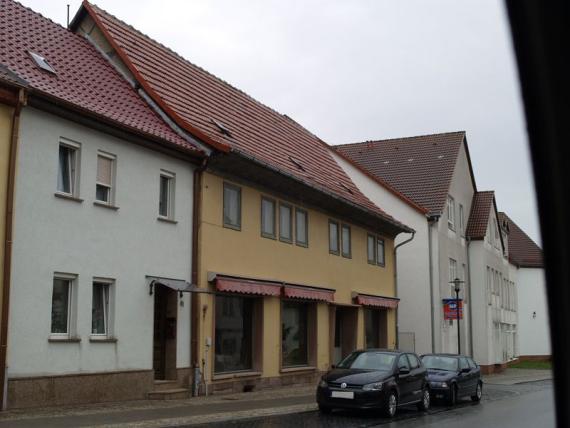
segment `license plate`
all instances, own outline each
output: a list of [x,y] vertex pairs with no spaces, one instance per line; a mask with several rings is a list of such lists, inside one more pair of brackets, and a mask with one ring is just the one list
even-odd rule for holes
[[331,397],[334,398],[353,399],[354,399],[354,392],[348,391],[332,391],[331,393]]

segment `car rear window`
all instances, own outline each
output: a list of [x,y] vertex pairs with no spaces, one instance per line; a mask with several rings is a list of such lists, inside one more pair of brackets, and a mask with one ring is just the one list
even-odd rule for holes
[[458,371],[458,359],[453,357],[442,356],[434,355],[425,355],[422,359],[424,365],[429,369],[441,370],[450,371]]

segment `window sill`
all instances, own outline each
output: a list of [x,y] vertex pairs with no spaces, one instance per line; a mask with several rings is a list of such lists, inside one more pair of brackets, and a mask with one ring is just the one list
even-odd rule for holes
[[213,379],[214,380],[223,380],[235,378],[252,377],[258,377],[262,375],[262,373],[261,372],[253,371],[245,371],[241,372],[237,372],[220,374],[214,374]]
[[241,226],[236,225],[232,225],[224,223],[223,226],[225,228],[237,231],[241,231]]
[[55,192],[54,195],[55,197],[72,201],[80,203],[84,202],[83,201],[83,199],[76,197],[72,195],[58,192]]
[[158,216],[157,219],[159,221],[172,224],[177,224],[178,222],[178,221],[166,217]]
[[300,367],[291,367],[281,368],[280,371],[282,373],[303,372],[314,371],[317,369],[315,367],[311,366],[304,366]]
[[95,201],[94,200],[93,205],[108,209],[117,211],[120,208],[117,206],[113,205],[100,201]]
[[79,337],[69,337],[63,336],[59,337],[55,336],[51,336],[48,338],[48,342],[53,343],[77,343],[81,342],[81,338]]
[[89,341],[92,343],[115,343],[119,340],[115,337],[99,336],[90,336]]

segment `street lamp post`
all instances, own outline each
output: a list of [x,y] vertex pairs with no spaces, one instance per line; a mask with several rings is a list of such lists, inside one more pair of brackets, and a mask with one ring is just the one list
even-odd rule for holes
[[461,354],[460,331],[460,314],[459,297],[460,287],[461,283],[465,282],[459,279],[460,278],[455,278],[453,281],[449,281],[454,285],[455,297],[456,312],[457,324],[458,348],[458,354]]

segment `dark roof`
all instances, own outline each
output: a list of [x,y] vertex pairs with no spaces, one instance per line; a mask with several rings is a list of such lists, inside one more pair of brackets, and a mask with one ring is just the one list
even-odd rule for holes
[[491,209],[493,207],[494,195],[494,191],[479,191],[474,194],[473,197],[469,219],[467,224],[466,235],[468,237],[475,240],[484,239],[487,231]]
[[511,219],[502,211],[499,216],[501,222],[507,220],[509,227],[509,260],[514,264],[520,267],[533,268],[544,268],[542,249]]
[[[114,125],[153,139],[158,139],[182,150],[198,153],[198,149],[176,134],[149,106],[128,83],[88,41],[26,7],[11,0],[0,0],[0,62],[4,71],[0,74],[0,78],[12,83],[26,81],[30,92],[89,113]],[[41,69],[32,58],[30,51],[40,55],[55,69],[55,74]]]
[[89,13],[137,81],[159,106],[182,128],[211,146],[221,151],[231,151],[293,177],[303,183],[368,212],[402,230],[411,230],[387,214],[365,197],[333,158],[331,148],[317,137],[287,116],[277,112],[183,58],[171,50],[94,5],[84,1],[83,8],[78,14]]
[[465,131],[383,140],[369,141],[335,146],[336,150],[354,161],[372,174],[396,189],[432,214],[441,214],[444,209],[451,181],[460,149],[465,140]]

